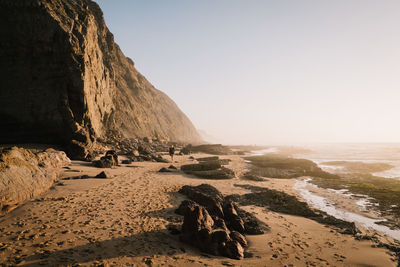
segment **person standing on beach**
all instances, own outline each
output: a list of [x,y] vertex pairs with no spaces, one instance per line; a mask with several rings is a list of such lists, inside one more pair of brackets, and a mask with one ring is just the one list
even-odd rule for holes
[[171,143],[171,146],[169,148],[169,155],[171,156],[171,160],[173,163],[173,158],[175,151],[175,149],[173,145]]

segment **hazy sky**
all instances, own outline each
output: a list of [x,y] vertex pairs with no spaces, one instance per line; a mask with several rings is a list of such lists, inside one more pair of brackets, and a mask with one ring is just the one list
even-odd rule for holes
[[191,120],[195,126],[225,143],[259,144],[313,142],[400,142],[400,1],[378,0],[285,1],[229,0],[161,0],[143,1],[121,0],[115,1],[103,0],[98,2],[103,10],[106,22],[124,53],[133,59],[137,68],[155,87],[168,94]]

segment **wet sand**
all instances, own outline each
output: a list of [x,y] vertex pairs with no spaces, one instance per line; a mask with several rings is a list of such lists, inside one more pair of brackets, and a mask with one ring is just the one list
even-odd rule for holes
[[[258,218],[268,224],[271,230],[263,235],[247,236],[250,244],[247,250],[253,256],[239,261],[202,253],[196,249],[180,242],[178,236],[170,234],[167,228],[171,225],[180,226],[184,217],[173,213],[184,197],[176,192],[180,187],[187,184],[196,185],[203,183],[208,183],[216,187],[224,194],[245,193],[245,189],[233,186],[236,184],[249,184],[277,189],[293,195],[297,195],[293,188],[294,180],[273,179],[263,182],[256,182],[236,179],[228,180],[209,180],[201,179],[181,173],[158,173],[159,168],[171,165],[166,163],[139,162],[121,166],[109,171],[116,177],[105,179],[66,180],[36,200],[27,203],[0,219],[0,262],[4,265],[34,266],[224,266],[396,266],[394,253],[379,247],[372,241],[358,241],[351,236],[337,233],[334,229],[305,218],[272,212],[259,207],[247,206],[243,208],[254,213]],[[83,162],[75,161],[65,173],[65,177],[87,174],[92,177],[103,170],[94,168]],[[233,161],[227,166],[233,169],[238,177],[246,170],[246,163],[238,156],[225,156]],[[177,156],[175,166],[192,162],[188,156]],[[195,158],[207,155],[196,154]]]

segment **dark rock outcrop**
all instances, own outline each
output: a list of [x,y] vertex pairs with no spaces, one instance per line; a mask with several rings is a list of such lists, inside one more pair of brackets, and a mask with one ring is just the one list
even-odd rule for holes
[[149,152],[145,150],[143,151],[142,151],[136,156],[130,152],[128,156],[130,160],[135,162],[150,161],[155,162],[170,163],[170,161],[162,157],[162,155],[158,153]]
[[206,171],[215,170],[221,168],[221,164],[217,161],[214,161],[210,162],[204,162],[197,164],[191,164],[183,165],[181,166],[181,170],[185,172],[198,171]]
[[92,162],[92,165],[99,168],[111,168],[117,165],[113,156],[109,155],[101,157],[99,160],[97,160]]
[[210,216],[205,208],[199,205],[195,205],[193,206],[187,206],[184,217],[184,222],[182,226],[182,230],[183,234],[187,235],[188,239],[191,240],[193,232],[194,233],[196,233],[204,229],[211,231],[214,224],[214,222],[211,216]]
[[[186,195],[191,200],[184,200],[175,212],[185,216],[182,228],[182,233],[181,240],[198,248],[202,251],[215,255],[220,255],[235,259],[241,259],[245,256],[243,247],[247,247],[247,239],[240,233],[246,233],[246,222],[253,227],[257,226],[260,231],[256,234],[262,234],[260,222],[254,217],[249,216],[235,206],[232,200],[226,200],[222,194],[217,189],[210,185],[206,184],[196,186],[183,186],[179,192]],[[213,223],[203,223],[206,222],[211,222],[212,219]],[[207,219],[209,215],[211,219]]]
[[213,170],[203,171],[185,171],[185,173],[189,174],[194,175],[201,178],[218,180],[225,179],[231,179],[235,177],[235,175],[234,171],[228,168],[222,167],[221,168]]
[[229,164],[231,160],[229,159],[221,159],[217,156],[213,156],[211,157],[207,157],[197,158],[197,162],[198,161],[201,163],[206,162],[210,163],[211,162],[216,162],[220,164],[221,165],[227,165]]
[[212,186],[208,184],[200,184],[202,185],[194,186],[190,186],[186,185],[182,187],[179,191],[179,193],[183,194],[191,198],[191,194],[194,192],[202,193],[202,194],[206,195],[211,198],[215,199],[215,201],[222,202],[224,201],[224,197],[219,190]]
[[212,160],[210,161],[203,161],[197,164],[191,164],[183,165],[181,166],[181,170],[188,174],[194,175],[201,178],[212,179],[230,179],[235,177],[235,174],[231,169],[221,166],[221,160]]
[[[327,178],[340,178],[337,175],[326,172],[319,168],[317,164],[310,160],[289,157],[285,155],[273,154],[266,154],[268,155],[246,157],[245,159],[251,162],[252,166],[251,171],[246,174],[250,179],[258,176],[274,178],[291,178],[305,176],[309,176]],[[250,176],[247,175],[254,175]]]
[[[210,190],[209,191],[203,190],[201,190],[201,187],[196,187],[184,186],[183,188],[178,191],[181,193],[186,195],[192,200],[207,208],[208,212],[213,216],[217,217],[222,218],[224,217],[223,210],[221,202],[223,198],[223,196],[221,199],[220,195]],[[207,186],[203,185],[203,189]]]
[[258,219],[251,213],[247,212],[242,209],[237,207],[236,209],[237,213],[243,221],[244,225],[244,233],[248,235],[256,235],[263,234],[265,230],[269,230],[269,229],[266,225],[262,225],[260,224]]
[[70,157],[78,159],[86,159],[97,139],[146,137],[149,142],[153,139],[189,142],[201,142],[199,135],[190,121],[167,95],[153,87],[136,69],[132,60],[125,57],[105,24],[102,11],[96,3],[90,0],[26,0],[22,1],[0,0],[0,16],[2,20],[0,27],[0,108],[0,119],[2,126],[0,133],[0,140],[5,143],[38,142],[64,144]]
[[164,167],[162,168],[157,172],[173,172],[173,171]]
[[241,179],[255,181],[266,181],[266,178],[263,177],[258,175],[253,174],[253,173],[248,172],[244,174],[241,177]]
[[217,156],[210,156],[212,157],[207,157],[197,158],[196,160],[200,161],[198,162],[211,161],[215,161],[219,160],[219,157]]
[[236,209],[233,203],[231,202],[226,202],[223,207],[223,210],[225,218],[228,223],[228,228],[239,232],[242,233],[244,233],[245,229],[244,223],[240,216],[237,214]]
[[193,209],[194,207],[195,205],[196,207],[196,202],[195,202],[191,200],[185,200],[183,201],[182,201],[180,205],[175,211],[175,213],[183,216],[184,214],[185,216],[185,212],[187,208]]
[[61,171],[61,167],[69,165],[70,161],[63,151],[50,151],[35,153],[21,148],[13,147],[6,149],[0,149],[0,214],[5,213],[13,209],[20,203],[26,200],[34,198],[48,190],[54,183]]
[[239,203],[243,205],[254,205],[267,208],[273,211],[309,218],[323,224],[333,226],[341,233],[354,235],[358,233],[359,231],[353,222],[349,222],[339,219],[327,214],[326,212],[310,208],[306,202],[299,201],[296,197],[283,192],[272,189],[248,185],[234,185],[236,186],[245,188],[253,192],[242,195],[232,195],[225,197],[228,199]]
[[62,180],[73,180],[84,179],[88,179],[91,177],[88,175],[79,175],[77,176],[64,177],[60,179]]
[[105,171],[102,171],[102,172],[96,175],[95,178],[100,178],[104,179],[111,178],[112,176],[111,174]]
[[175,166],[171,165],[167,168],[164,167],[159,170],[159,172],[178,172],[178,170]]
[[247,247],[248,244],[246,239],[245,238],[241,233],[234,231],[233,230],[230,234],[230,238],[233,240],[237,241],[242,247]]
[[202,144],[204,145],[193,146],[189,146],[184,149],[185,152],[188,152],[184,154],[200,152],[209,154],[218,155],[223,155],[234,154],[234,153],[228,146],[224,146],[220,144]]
[[[192,245],[198,248],[202,251],[216,255],[220,255],[235,259],[242,259],[244,256],[244,251],[242,245],[236,240],[231,238],[229,234],[229,230],[219,229],[214,229],[214,221],[203,206],[196,204],[186,206],[183,225],[182,226],[182,233],[180,237],[181,241]],[[235,238],[240,240],[240,238],[233,235]]]

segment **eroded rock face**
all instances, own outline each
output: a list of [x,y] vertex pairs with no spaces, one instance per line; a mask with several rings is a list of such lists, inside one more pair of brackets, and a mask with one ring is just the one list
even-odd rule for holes
[[61,143],[82,159],[85,155],[84,147],[89,147],[98,138],[105,138],[110,135],[122,138],[142,137],[189,142],[199,142],[200,137],[190,121],[167,95],[156,89],[135,69],[133,61],[124,56],[104,22],[102,11],[97,4],[89,0],[26,0],[22,1],[0,0],[0,16],[2,20],[0,27],[0,103],[0,119],[3,129],[0,133],[0,141],[5,142],[32,142]]
[[57,178],[61,167],[69,165],[70,161],[63,151],[50,151],[35,153],[25,149],[14,147],[0,150],[0,214],[5,213],[18,206],[18,204],[24,201],[38,196],[49,189]]

